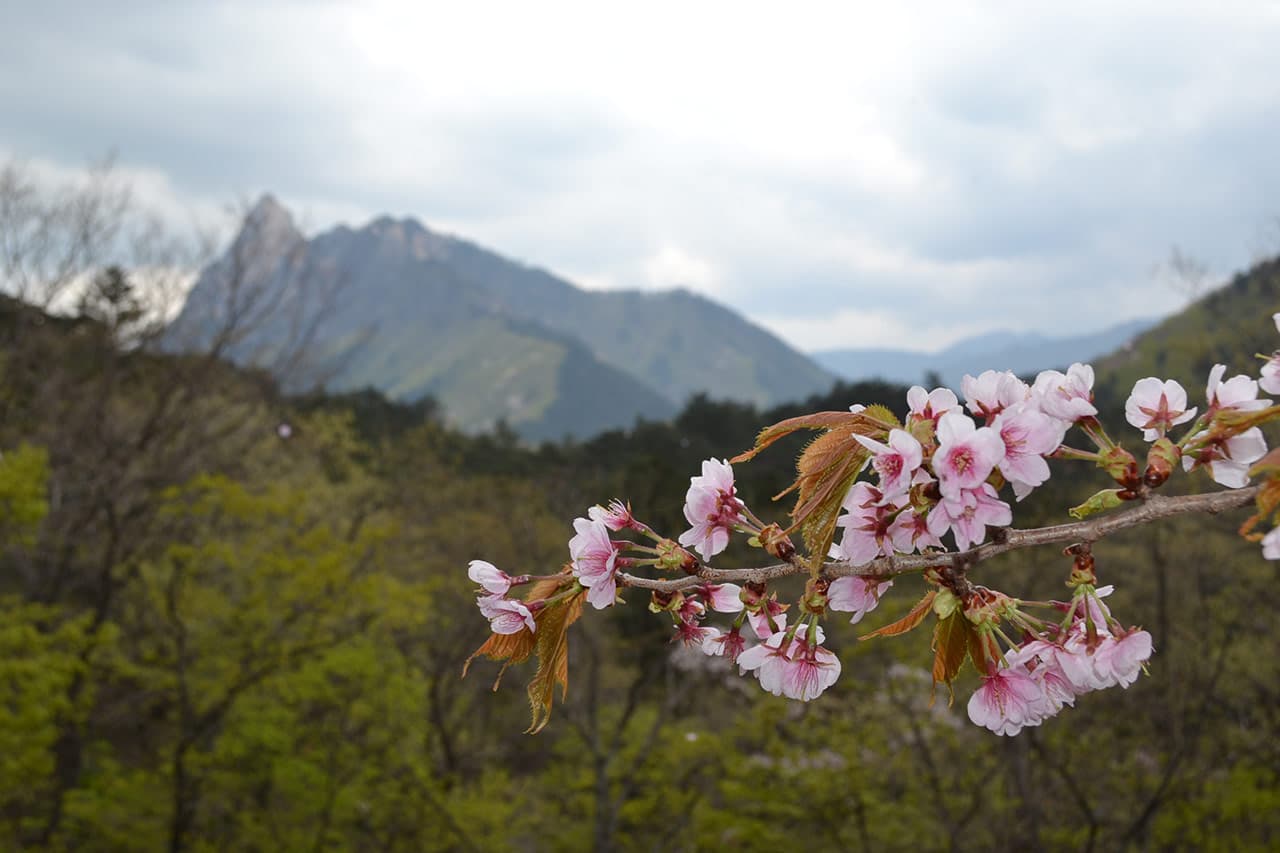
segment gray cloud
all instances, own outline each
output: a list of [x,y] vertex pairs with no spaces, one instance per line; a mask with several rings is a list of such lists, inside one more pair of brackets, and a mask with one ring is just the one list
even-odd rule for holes
[[[548,9],[514,23],[433,8],[412,19],[338,3],[83,4],[25,4],[5,13],[10,38],[0,60],[0,150],[69,165],[115,147],[125,164],[155,171],[176,199],[206,203],[271,189],[318,225],[385,212],[412,214],[534,264],[609,286],[675,285],[679,276],[777,328],[819,328],[839,307],[873,313],[909,328],[914,315],[931,311],[933,334],[1012,325],[1055,332],[1066,317],[1084,329],[1163,308],[1171,294],[1149,271],[1177,243],[1224,274],[1247,262],[1261,224],[1276,214],[1280,168],[1273,141],[1280,131],[1280,17],[1260,6],[1154,6],[1126,11],[1072,4],[1038,18],[1009,16],[1006,6],[936,21],[871,16],[860,20],[868,54],[832,51],[840,22],[788,39],[785,21],[745,22],[736,42],[717,40],[705,21],[679,19],[685,33],[654,23],[631,44],[582,22],[588,12]],[[812,331],[800,345],[831,344]]]

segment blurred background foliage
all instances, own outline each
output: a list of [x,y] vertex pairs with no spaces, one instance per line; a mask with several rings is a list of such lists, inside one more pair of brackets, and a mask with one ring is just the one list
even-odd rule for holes
[[[1182,519],[1101,542],[1095,550],[1101,582],[1116,584],[1113,612],[1155,635],[1151,674],[1130,688],[1083,696],[1077,707],[1013,740],[995,737],[964,719],[973,672],[962,679],[954,707],[930,698],[928,633],[858,643],[856,634],[901,616],[923,585],[906,577],[858,629],[828,621],[829,645],[843,657],[843,677],[822,699],[806,705],[773,698],[717,660],[669,644],[670,624],[646,612],[644,595],[625,592],[631,606],[587,614],[572,630],[569,695],[544,733],[526,736],[528,668],[515,668],[490,692],[498,668],[483,660],[461,681],[462,662],[487,636],[465,569],[481,557],[511,572],[553,573],[566,561],[571,519],[592,504],[620,496],[658,530],[679,534],[684,489],[702,459],[747,449],[761,425],[804,412],[883,402],[901,414],[905,389],[877,382],[837,386],[830,394],[768,411],[695,396],[672,423],[643,423],[584,442],[522,446],[508,430],[470,437],[444,427],[433,404],[397,405],[374,393],[285,397],[262,375],[122,344],[104,311],[63,320],[8,300],[0,308],[0,451],[0,847],[63,850],[743,850],[1270,849],[1280,828],[1280,657],[1275,570],[1234,533],[1242,517]],[[1184,381],[1194,396],[1215,359],[1245,370],[1252,354],[1275,345],[1267,316],[1279,300],[1275,262],[1261,265],[1099,368],[1099,398],[1113,413],[1132,379],[1149,371]],[[1020,597],[1062,597],[1070,562],[1049,548],[983,563],[976,580]],[[1102,485],[1102,475],[1076,463],[1018,509],[1019,527],[1066,520],[1065,509]],[[786,513],[768,498],[789,484],[796,439],[739,468],[741,494],[769,521]],[[738,543],[719,564],[749,563],[760,558]],[[1206,478],[1186,478],[1188,488],[1213,488]]]

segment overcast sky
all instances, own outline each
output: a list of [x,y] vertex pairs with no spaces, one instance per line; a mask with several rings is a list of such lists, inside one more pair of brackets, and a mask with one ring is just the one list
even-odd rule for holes
[[0,153],[48,168],[75,168],[113,148],[143,197],[167,211],[206,210],[271,190],[312,230],[385,214],[408,215],[594,289],[688,286],[737,309],[803,349],[870,346],[934,349],[970,334],[1008,327],[1063,335],[1175,309],[1181,298],[1155,270],[1176,245],[1224,277],[1280,243],[1280,2],[1036,3],[658,3],[460,2],[30,3],[0,0]]

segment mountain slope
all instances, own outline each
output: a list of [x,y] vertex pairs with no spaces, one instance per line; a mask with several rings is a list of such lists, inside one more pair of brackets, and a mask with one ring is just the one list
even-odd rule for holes
[[514,262],[465,240],[435,234],[409,219],[394,224],[405,230],[407,238],[429,248],[430,255],[467,280],[481,284],[507,311],[583,341],[603,361],[638,378],[678,405],[696,392],[768,406],[829,389],[836,377],[770,333],[723,306],[683,289],[658,292],[618,291],[584,291],[546,271]]
[[1192,400],[1202,400],[1207,374],[1215,363],[1227,364],[1229,376],[1240,372],[1256,377],[1261,363],[1256,354],[1269,354],[1280,346],[1280,336],[1271,315],[1280,310],[1280,258],[1272,258],[1236,275],[1231,281],[1137,337],[1131,344],[1095,362],[1097,381],[1095,391],[1100,400],[1124,402],[1135,381],[1148,375],[1183,382]]
[[987,369],[1010,369],[1022,376],[1045,369],[1064,367],[1075,361],[1087,361],[1120,348],[1156,321],[1136,320],[1114,326],[1099,332],[1062,338],[1053,338],[1034,333],[996,332],[962,340],[936,353],[925,353],[884,349],[874,350],[829,350],[812,354],[820,364],[847,379],[877,378],[904,383],[920,383],[928,372],[938,372],[946,386],[958,389],[965,373],[976,375]]
[[[441,401],[449,421],[470,432],[489,429],[502,419],[529,440],[591,435],[605,429],[630,426],[637,417],[668,418],[676,409],[666,398],[633,377],[601,362],[583,343],[508,312],[487,290],[458,274],[433,253],[425,233],[384,218],[359,231],[340,226],[307,242],[294,228],[287,212],[269,197],[257,205],[226,256],[205,270],[170,332],[173,341],[205,348],[231,312],[225,309],[232,284],[262,317],[228,343],[225,353],[235,361],[268,367],[293,389],[321,383],[334,390],[375,387],[398,399],[413,400],[429,395]],[[295,354],[307,340],[305,364],[295,364]]]
[[[434,233],[414,221],[382,217],[357,230],[342,225],[306,240],[282,206],[268,195],[251,212],[227,254],[204,271],[171,331],[172,340],[204,348],[238,312],[226,307],[239,297],[264,317],[227,342],[223,352],[238,362],[265,366],[293,388],[322,384],[334,390],[374,387],[405,401],[431,394],[443,404],[447,419],[466,430],[483,430],[503,419],[528,439],[584,437],[607,428],[630,426],[637,417],[664,419],[695,392],[764,406],[829,389],[834,377],[772,335],[728,309],[683,290],[652,293],[583,291],[547,272],[522,265],[466,241]],[[303,372],[293,355],[305,346],[308,356]]]

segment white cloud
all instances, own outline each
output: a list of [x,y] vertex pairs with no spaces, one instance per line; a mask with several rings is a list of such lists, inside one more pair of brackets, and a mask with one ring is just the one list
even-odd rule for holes
[[647,284],[656,289],[668,289],[676,287],[685,287],[689,289],[712,293],[716,290],[720,280],[718,272],[711,263],[673,244],[665,244],[644,263],[644,272]]
[[944,324],[927,320],[904,320],[898,315],[883,311],[851,309],[797,316],[765,316],[757,318],[761,325],[806,351],[833,349],[874,349],[883,348],[932,353],[984,330],[980,324]]
[[810,339],[836,340],[849,305],[867,306],[886,341],[919,327],[920,316],[945,309],[949,321],[924,324],[933,336],[1000,327],[1053,331],[1065,322],[1104,326],[1116,312],[1163,306],[1145,271],[1176,243],[1223,271],[1248,263],[1257,227],[1275,215],[1280,166],[1268,141],[1280,135],[1280,15],[1266,5],[1244,2],[846,4],[802,2],[787,6],[658,2],[634,6],[549,0],[540,4],[376,2],[108,6],[29,6],[5,21],[14,35],[0,61],[0,146],[65,166],[117,146],[139,193],[172,218],[269,189],[297,211],[308,231],[385,212],[408,215],[595,288],[689,286],[720,298],[805,347]]

